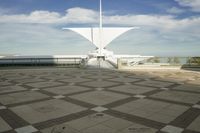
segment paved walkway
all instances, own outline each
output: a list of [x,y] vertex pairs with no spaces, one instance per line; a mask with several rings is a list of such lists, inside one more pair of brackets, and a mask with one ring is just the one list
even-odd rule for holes
[[0,70],[0,133],[157,133],[196,133],[200,132],[200,73],[175,71],[161,72],[126,72],[102,69],[81,69],[59,68],[37,69]]

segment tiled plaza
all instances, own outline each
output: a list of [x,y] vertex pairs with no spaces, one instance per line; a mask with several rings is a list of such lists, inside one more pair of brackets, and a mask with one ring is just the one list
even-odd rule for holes
[[189,71],[139,71],[123,71],[103,69],[89,69],[67,68],[50,68],[0,69],[0,133],[200,133],[200,73]]

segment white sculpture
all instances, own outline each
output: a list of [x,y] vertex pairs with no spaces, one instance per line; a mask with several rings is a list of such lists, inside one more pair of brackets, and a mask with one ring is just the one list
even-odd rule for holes
[[121,35],[122,34],[130,30],[134,29],[138,29],[140,27],[103,27],[102,22],[103,21],[102,16],[102,0],[100,0],[100,20],[99,27],[97,28],[62,28],[65,29],[70,30],[75,32],[81,35],[87,39],[98,48],[93,52],[88,54],[91,55],[92,55],[96,57],[101,56],[105,57],[111,54],[112,52],[105,49],[105,47],[115,39]]

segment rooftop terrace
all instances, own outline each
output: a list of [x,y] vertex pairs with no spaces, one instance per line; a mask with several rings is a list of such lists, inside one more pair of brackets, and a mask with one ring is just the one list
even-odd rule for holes
[[102,69],[58,68],[54,67],[49,68],[7,69],[0,69],[0,133],[157,133],[196,133],[200,132],[200,73],[182,70],[160,71],[125,71]]

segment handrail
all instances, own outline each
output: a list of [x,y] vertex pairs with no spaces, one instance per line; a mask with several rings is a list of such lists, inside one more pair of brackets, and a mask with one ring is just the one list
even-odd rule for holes
[[13,57],[15,58],[0,58],[0,63],[1,67],[3,64],[3,66],[12,65],[66,65],[77,66],[81,65],[81,62],[83,58],[76,57],[72,58],[74,57],[62,57],[52,58],[54,57],[50,58],[25,58],[21,57],[23,58]]

